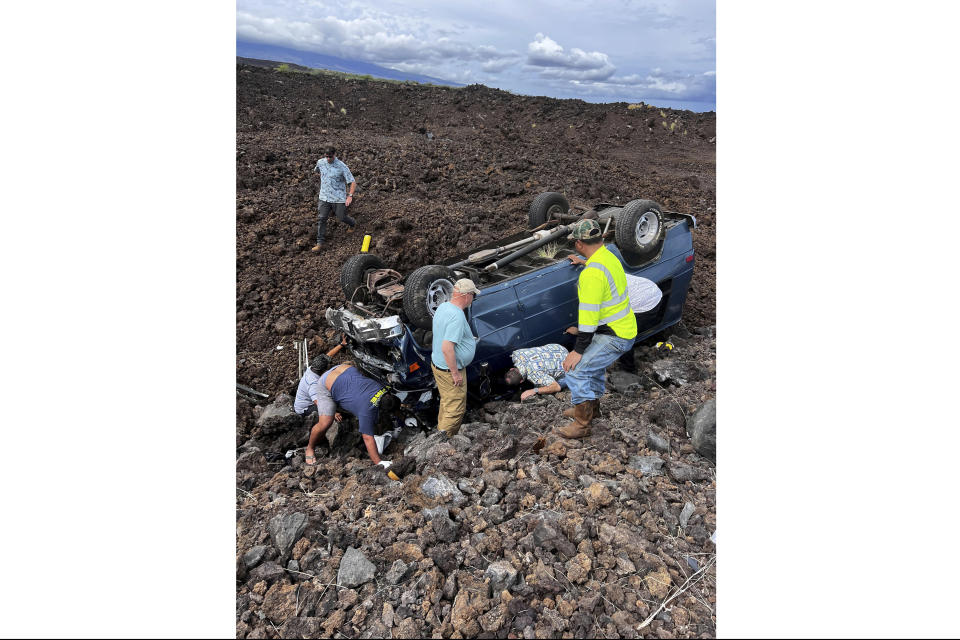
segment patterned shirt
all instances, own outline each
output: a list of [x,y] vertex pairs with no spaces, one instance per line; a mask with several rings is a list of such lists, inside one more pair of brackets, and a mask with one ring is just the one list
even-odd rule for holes
[[355,181],[353,176],[346,164],[335,158],[333,163],[329,163],[325,157],[318,160],[315,168],[321,175],[321,186],[318,200],[333,203],[345,203],[347,192],[347,185]]
[[511,355],[513,363],[523,377],[538,386],[546,386],[552,384],[565,375],[562,364],[569,352],[560,344],[548,344],[543,346],[516,350]]

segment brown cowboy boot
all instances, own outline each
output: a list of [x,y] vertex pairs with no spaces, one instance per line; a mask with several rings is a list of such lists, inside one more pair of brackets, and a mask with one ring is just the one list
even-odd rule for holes
[[596,400],[589,400],[574,406],[574,420],[571,422],[564,423],[554,428],[554,433],[568,439],[577,439],[587,437],[591,435],[591,430],[590,426]]
[[588,416],[588,420],[591,421],[597,418],[599,414],[599,399],[595,399],[584,402],[587,406],[585,410],[589,412]]
[[[585,403],[591,403],[591,420],[595,418],[600,414],[599,399],[594,399],[596,400],[585,401]],[[576,407],[572,406],[562,412],[563,417],[574,418]]]

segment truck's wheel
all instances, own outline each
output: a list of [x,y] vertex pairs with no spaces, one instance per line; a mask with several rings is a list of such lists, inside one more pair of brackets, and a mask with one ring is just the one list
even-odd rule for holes
[[374,254],[363,253],[352,256],[346,260],[341,269],[341,286],[348,301],[359,302],[368,302],[366,291],[366,273],[371,270],[382,269],[386,268],[382,260]]
[[565,196],[558,192],[546,192],[537,196],[531,204],[528,214],[528,218],[529,228],[533,229],[543,224],[555,216],[569,211],[569,204]]
[[659,205],[655,202],[650,200],[634,200],[627,203],[616,219],[615,234],[616,243],[624,257],[632,262],[645,260],[654,256],[659,250],[664,237],[663,215]]
[[439,306],[451,298],[456,277],[452,269],[442,265],[427,265],[416,270],[408,277],[404,287],[403,298],[403,308],[410,322],[419,328],[432,329],[433,316]]

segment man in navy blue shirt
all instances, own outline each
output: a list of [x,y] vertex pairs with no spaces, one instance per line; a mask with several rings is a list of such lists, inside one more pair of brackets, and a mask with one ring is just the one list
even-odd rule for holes
[[316,464],[315,447],[332,423],[338,406],[354,415],[358,420],[360,433],[371,461],[387,470],[392,462],[380,458],[375,437],[375,429],[381,410],[391,414],[399,410],[400,400],[379,383],[363,375],[351,363],[347,362],[327,370],[317,381],[319,419],[311,430],[308,444],[305,450],[306,464],[311,466]]

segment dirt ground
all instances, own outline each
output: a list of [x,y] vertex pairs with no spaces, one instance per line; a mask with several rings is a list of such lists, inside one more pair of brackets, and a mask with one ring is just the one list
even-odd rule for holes
[[[270,398],[237,397],[237,637],[447,638],[708,637],[716,636],[716,478],[714,462],[688,435],[716,394],[715,339],[715,115],[518,95],[479,86],[456,89],[296,73],[237,65],[237,382],[267,393]],[[288,406],[297,381],[296,339],[308,338],[312,355],[332,345],[323,311],[341,303],[340,264],[358,250],[364,234],[373,235],[373,251],[401,273],[526,228],[527,210],[536,194],[561,190],[575,207],[645,198],[697,218],[695,275],[671,352],[646,343],[636,350],[637,375],[612,369],[591,438],[567,442],[549,434],[569,400],[567,393],[526,402],[494,402],[470,411],[461,434],[446,442],[436,434],[405,431],[384,456],[414,467],[401,483],[390,481],[354,446],[356,425],[347,419],[310,474],[302,463],[307,430]],[[336,220],[328,225],[328,246],[320,256],[309,251],[315,242],[318,181],[312,168],[328,143],[336,146],[357,180],[357,197],[350,211],[360,225],[352,235]]]
[[[267,393],[289,390],[296,377],[296,358],[288,356],[292,340],[324,333],[324,309],[340,303],[339,271],[344,259],[358,252],[364,234],[373,235],[373,252],[401,273],[526,228],[527,210],[534,197],[545,191],[563,191],[573,206],[587,207],[600,201],[623,203],[636,198],[655,199],[664,209],[694,214],[699,224],[694,236],[697,263],[683,318],[690,327],[712,325],[715,317],[715,115],[614,104],[589,104],[581,101],[519,96],[477,85],[458,89],[277,72],[247,65],[237,66],[237,303],[238,381]],[[357,180],[357,195],[349,213],[358,220],[358,230],[349,236],[335,219],[328,224],[328,248],[321,257],[309,251],[315,242],[319,180],[312,170],[327,143],[335,146]]]

